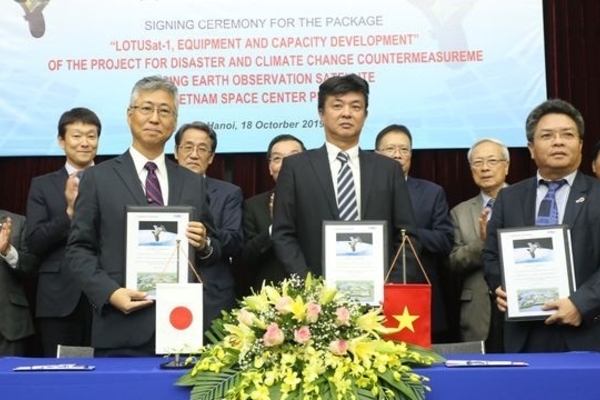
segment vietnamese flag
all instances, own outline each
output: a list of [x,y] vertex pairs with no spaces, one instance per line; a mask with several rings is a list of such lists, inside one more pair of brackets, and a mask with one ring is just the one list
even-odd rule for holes
[[171,283],[167,284],[157,284],[156,291],[156,354],[178,354],[195,352],[203,345],[203,289],[201,283]]
[[397,341],[402,341],[427,348],[431,347],[431,284],[384,284],[384,291],[383,312],[386,318],[384,325],[391,328],[399,328],[398,332],[387,336],[386,339]]

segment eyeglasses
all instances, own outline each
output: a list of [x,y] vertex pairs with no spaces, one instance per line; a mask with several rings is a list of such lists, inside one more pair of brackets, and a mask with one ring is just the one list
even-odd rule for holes
[[194,146],[194,145],[187,144],[182,146],[178,146],[178,148],[184,156],[189,156],[194,150],[201,156],[205,156],[213,152],[202,145],[198,145]]
[[269,161],[275,164],[279,164],[282,163],[283,159],[288,156],[295,154],[298,154],[298,151],[294,151],[290,153],[285,155],[276,155],[269,158]]
[[149,115],[154,114],[155,111],[158,111],[158,116],[162,118],[166,118],[173,117],[177,113],[168,107],[164,106],[159,106],[149,105],[145,105],[147,104],[139,106],[130,106],[130,108],[138,111],[143,115]]
[[378,151],[382,152],[388,155],[392,155],[397,151],[402,155],[407,155],[411,153],[411,149],[405,146],[395,145],[397,146],[391,145],[381,149],[378,149]]
[[507,161],[504,159],[493,159],[481,160],[482,159],[471,162],[471,167],[476,168],[481,168],[486,164],[490,167],[495,167],[499,165],[502,162]]

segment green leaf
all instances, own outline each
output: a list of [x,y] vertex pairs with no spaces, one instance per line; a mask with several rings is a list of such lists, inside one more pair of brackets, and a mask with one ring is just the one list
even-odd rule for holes
[[357,388],[356,391],[357,396],[357,400],[376,400],[378,399],[378,395],[374,395],[371,391],[363,388]]
[[[409,352],[413,352],[417,353],[422,357],[433,357],[433,363],[441,363],[447,360],[442,356],[430,349],[419,346],[412,344],[407,343],[407,348]],[[427,367],[427,365],[423,365],[419,363],[409,360],[405,360],[405,364],[412,366]]]
[[216,344],[222,341],[226,334],[224,327],[224,321],[222,318],[218,318],[212,321],[211,327],[204,333],[206,337],[212,344]]
[[227,392],[238,384],[241,377],[240,371],[229,369],[217,373],[206,371],[199,372],[194,378],[194,387],[191,392],[190,399],[193,400],[213,400],[226,398]]
[[188,371],[176,381],[175,385],[180,386],[194,386],[196,383],[197,378],[192,376],[190,371]]
[[[392,371],[388,369],[383,373],[377,373],[378,377],[385,382],[386,386],[403,396],[398,398],[404,399],[417,400],[420,399],[415,392],[413,387],[405,382],[394,379]],[[382,383],[380,386],[384,386]]]

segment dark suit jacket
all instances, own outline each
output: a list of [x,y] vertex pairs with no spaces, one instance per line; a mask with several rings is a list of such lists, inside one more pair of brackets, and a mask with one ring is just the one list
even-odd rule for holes
[[[277,180],[274,210],[274,221],[272,235],[275,251],[287,274],[295,273],[304,277],[309,271],[316,275],[322,275],[322,222],[328,220],[339,220],[334,187],[327,154],[327,148],[323,147],[296,154],[285,158]],[[420,244],[415,240],[417,232],[415,219],[403,172],[399,163],[390,158],[369,152],[359,150],[361,184],[361,220],[386,220],[388,225],[389,260],[393,259],[394,251],[401,239],[400,229],[406,229],[408,234],[412,236],[418,250]],[[412,263],[406,276],[412,281],[423,275],[412,269],[416,266]],[[400,268],[395,268],[391,281],[397,281],[402,274]]]
[[57,171],[41,176],[32,179],[27,204],[27,239],[28,247],[41,261],[37,286],[36,317],[64,317],[73,312],[82,294],[66,262],[65,253],[71,222],[66,212],[67,204],[64,193],[68,174],[64,167]]
[[[600,181],[578,172],[574,180],[567,202],[563,224],[570,226],[574,267],[577,288],[570,298],[582,315],[583,323],[578,327],[559,325],[547,331],[562,335],[569,351],[586,350],[600,351],[600,244]],[[496,200],[493,213],[487,229],[487,236],[482,255],[486,279],[491,290],[501,286],[501,272],[498,253],[498,229],[534,226],[536,217],[536,178],[530,178],[503,189]],[[505,322],[505,352],[522,351],[531,328],[544,323],[539,321],[532,322]]]
[[[206,184],[209,201],[209,207],[215,226],[218,231],[217,235],[221,244],[222,252],[222,258],[212,267],[220,271],[219,279],[205,282],[205,288],[214,298],[212,309],[205,309],[205,328],[209,328],[208,324],[214,319],[221,316],[221,310],[225,309],[230,310],[235,304],[235,283],[231,270],[230,258],[239,252],[243,244],[242,211],[243,194],[239,187],[228,182],[206,177]],[[216,304],[218,298],[220,305]]]
[[34,327],[28,301],[24,291],[23,280],[26,275],[33,275],[36,271],[38,264],[36,257],[28,253],[25,240],[26,220],[24,216],[15,214],[4,210],[0,210],[0,221],[4,222],[8,216],[12,219],[11,243],[18,253],[17,269],[13,269],[4,259],[0,257],[0,332],[6,340],[14,341],[26,338],[34,333]]
[[[81,287],[95,309],[92,332],[92,346],[105,349],[137,347],[148,343],[153,336],[155,328],[155,307],[135,311],[127,315],[108,304],[109,297],[117,289],[125,286],[125,206],[130,205],[147,205],[147,201],[130,153],[127,153],[87,169],[80,183],[80,189],[75,206],[75,212],[66,254],[71,269]],[[166,160],[169,188],[169,205],[190,205],[196,208],[196,219],[205,224],[212,239],[214,251],[210,257],[202,261],[196,254],[196,267],[203,281],[218,281],[223,273],[212,265],[221,257],[221,249],[207,205],[204,179],[186,168]],[[212,296],[204,291],[204,310],[214,308]]]
[[244,221],[245,243],[241,254],[236,260],[236,264],[238,268],[247,270],[250,283],[253,288],[257,290],[261,287],[263,281],[276,283],[286,278],[286,274],[281,264],[275,254],[269,228],[272,224],[272,218],[270,214],[269,207],[270,197],[274,191],[267,191],[248,199],[244,203]]
[[406,180],[415,215],[418,232],[422,247],[420,257],[432,285],[432,332],[445,332],[448,328],[444,300],[442,295],[441,282],[439,272],[447,262],[448,256],[452,249],[454,229],[449,217],[446,196],[442,187],[432,182],[414,178],[409,176]]

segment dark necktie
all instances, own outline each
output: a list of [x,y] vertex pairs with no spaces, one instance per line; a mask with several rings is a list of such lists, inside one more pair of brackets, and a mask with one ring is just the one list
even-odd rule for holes
[[488,222],[491,218],[492,213],[495,201],[495,199],[491,198],[490,198],[486,204],[484,208],[484,210],[489,210],[489,212],[487,214],[487,220]]
[[157,165],[153,162],[150,161],[145,164],[145,168],[148,172],[145,185],[146,193],[146,197],[149,204],[152,205],[160,206],[164,205],[162,194],[159,181],[156,174]]
[[341,167],[338,173],[337,188],[338,190],[337,195],[338,211],[340,220],[349,221],[358,220],[358,212],[355,189],[353,174],[348,162],[349,156],[346,152],[339,152],[336,158],[341,162]]
[[559,218],[558,209],[556,201],[556,191],[562,187],[567,181],[563,179],[558,181],[547,181],[541,180],[540,184],[548,186],[548,190],[544,198],[540,204],[536,220],[536,225],[557,225],[559,222]]

